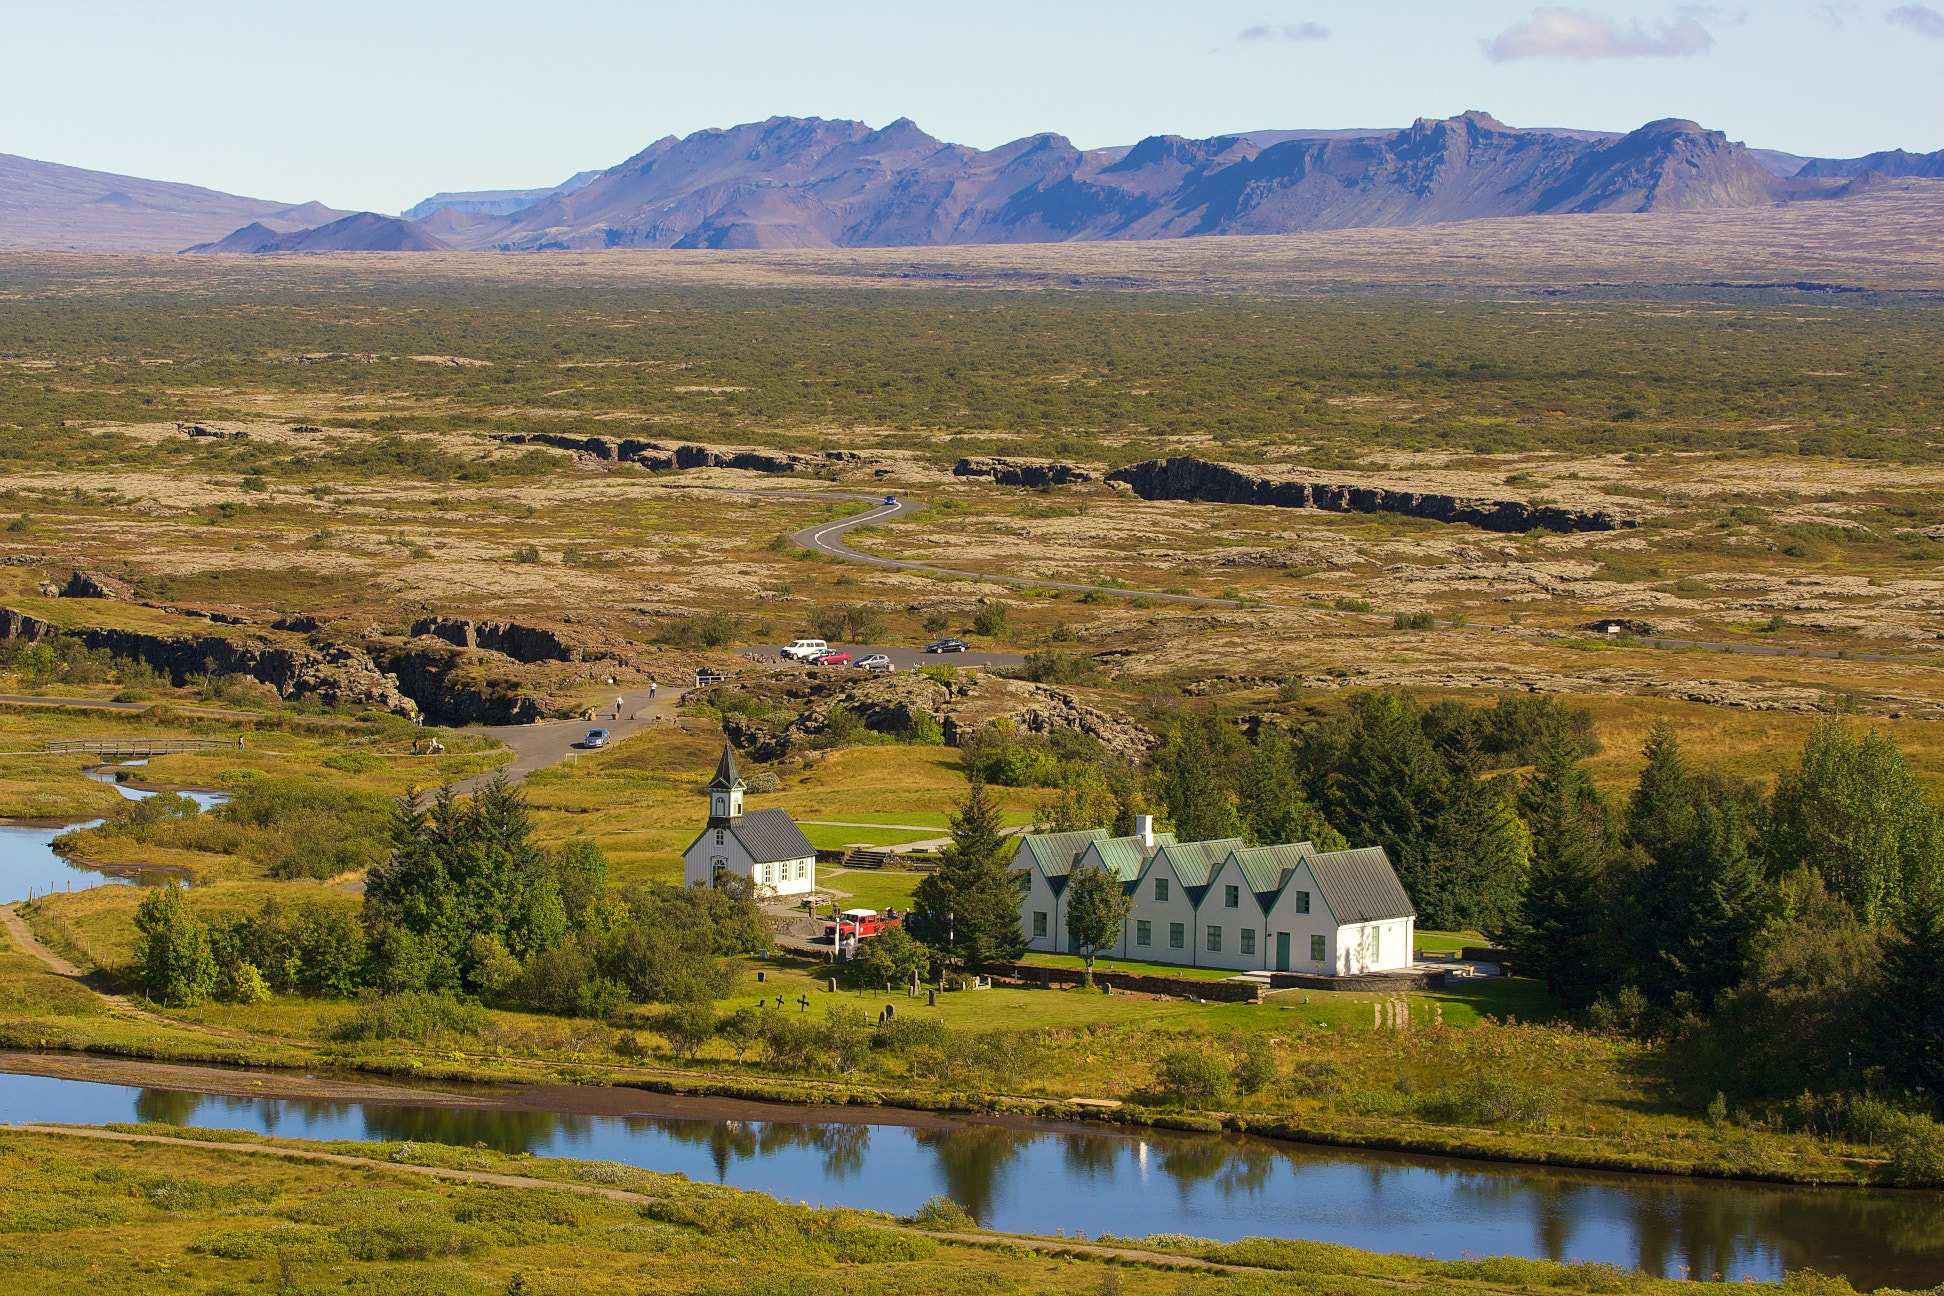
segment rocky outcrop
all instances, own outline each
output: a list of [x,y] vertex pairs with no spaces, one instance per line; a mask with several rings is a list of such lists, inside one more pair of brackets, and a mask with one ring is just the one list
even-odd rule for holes
[[[326,705],[349,705],[409,715],[420,710],[395,677],[380,669],[369,655],[350,645],[279,644],[251,635],[169,635],[116,627],[80,627],[60,631],[93,651],[103,650],[118,658],[141,661],[180,684],[208,674],[244,675],[270,686],[285,698],[314,698]],[[8,608],[0,620],[5,639],[34,641],[56,631],[49,623]]]
[[86,572],[76,569],[60,591],[62,597],[133,601],[135,597],[133,587],[127,583],[98,573]]
[[836,466],[865,462],[865,457],[853,451],[833,450],[812,455],[781,452],[723,451],[692,444],[670,448],[651,441],[544,433],[502,434],[495,438],[505,444],[535,444],[584,453],[602,461],[634,463],[651,471],[686,470],[700,468],[727,468],[773,474],[814,473]]
[[1096,479],[1092,472],[1068,464],[1039,460],[1020,460],[992,457],[960,458],[953,470],[954,475],[964,477],[988,477],[997,484],[1038,488],[1059,485],[1088,483]]
[[528,692],[524,681],[497,673],[480,658],[458,647],[421,638],[412,640],[375,640],[365,645],[373,661],[393,677],[430,720],[443,724],[519,724],[541,719],[546,709],[543,703]]
[[598,650],[592,652],[584,645],[568,642],[558,630],[518,623],[435,616],[422,618],[412,624],[410,631],[412,637],[433,636],[457,647],[497,652],[524,663],[547,661],[579,661],[591,656],[603,656]]
[[1171,458],[1146,461],[1109,473],[1107,481],[1127,484],[1140,498],[1152,500],[1187,500],[1367,513],[1387,512],[1451,523],[1464,523],[1494,532],[1519,533],[1539,529],[1567,532],[1607,531],[1634,526],[1637,520],[1600,510],[1577,510],[1517,501],[1398,490],[1372,486],[1335,484],[1259,476],[1228,465],[1192,458]]

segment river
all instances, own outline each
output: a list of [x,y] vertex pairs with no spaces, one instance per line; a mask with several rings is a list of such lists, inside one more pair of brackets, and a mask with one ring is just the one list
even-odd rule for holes
[[[78,891],[101,885],[160,881],[173,874],[135,870],[128,877],[72,864],[53,850],[53,839],[73,829],[97,826],[102,820],[95,819],[76,823],[0,825],[0,905],[60,891]],[[153,790],[128,786],[117,777],[118,773],[136,770],[147,762],[134,761],[118,766],[103,766],[87,772],[90,778],[113,785],[124,798],[139,801],[155,794]],[[226,793],[186,789],[183,793],[206,811],[228,799]]]
[[1501,1254],[1610,1263],[1666,1276],[1777,1279],[1798,1267],[1842,1274],[1863,1292],[1883,1285],[1922,1290],[1944,1278],[1944,1193],[1790,1187],[1593,1173],[1307,1147],[1246,1137],[958,1122],[939,1128],[813,1120],[785,1106],[768,1107],[763,1119],[719,1120],[668,1116],[668,1100],[640,1093],[637,1115],[590,1116],[538,1111],[246,1098],[0,1073],[0,1122],[154,1121],[312,1139],[414,1140],[613,1161],[774,1194],[782,1199],[907,1213],[934,1193],[953,1197],[992,1229],[1049,1235],[1178,1233],[1227,1240],[1253,1235],[1315,1239],[1378,1251],[1452,1258]]

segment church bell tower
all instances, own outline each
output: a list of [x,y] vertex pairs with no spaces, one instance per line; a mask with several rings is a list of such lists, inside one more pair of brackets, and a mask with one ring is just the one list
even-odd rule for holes
[[707,787],[710,804],[709,827],[716,828],[733,826],[743,815],[743,797],[745,786],[738,773],[730,746],[725,744],[714,776]]

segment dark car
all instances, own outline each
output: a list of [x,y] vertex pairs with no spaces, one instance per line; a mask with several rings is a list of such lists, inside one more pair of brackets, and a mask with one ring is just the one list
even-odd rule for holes
[[967,641],[955,637],[937,641],[927,646],[924,651],[928,653],[958,653],[968,651],[971,646]]
[[896,506],[898,502],[896,495],[886,495],[883,502],[887,506]]
[[581,745],[586,748],[597,748],[604,747],[610,739],[610,731],[604,728],[594,728],[588,732],[582,741]]

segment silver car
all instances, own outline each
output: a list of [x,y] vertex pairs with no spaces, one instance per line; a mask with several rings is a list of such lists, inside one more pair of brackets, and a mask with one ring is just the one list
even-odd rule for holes
[[895,669],[889,657],[882,653],[876,653],[867,656],[855,662],[855,666],[866,670],[889,671]]

